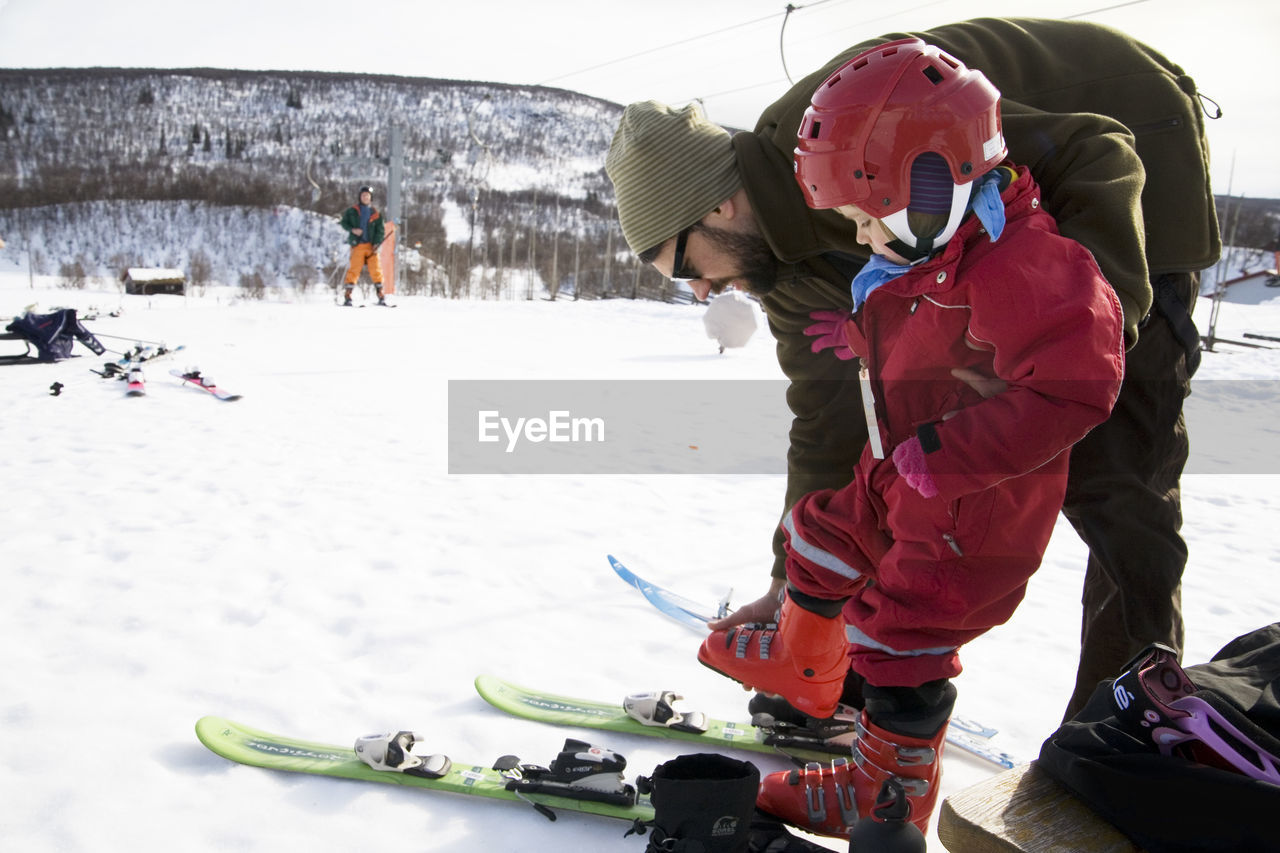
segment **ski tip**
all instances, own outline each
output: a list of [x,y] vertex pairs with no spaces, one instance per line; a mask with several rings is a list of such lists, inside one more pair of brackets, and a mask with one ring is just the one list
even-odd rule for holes
[[211,715],[207,715],[199,718],[196,722],[194,727],[197,737],[202,743],[211,748],[221,734],[226,732],[230,725],[228,720],[222,717]]
[[612,568],[619,577],[628,584],[638,589],[642,587],[643,581],[612,555],[607,555]]

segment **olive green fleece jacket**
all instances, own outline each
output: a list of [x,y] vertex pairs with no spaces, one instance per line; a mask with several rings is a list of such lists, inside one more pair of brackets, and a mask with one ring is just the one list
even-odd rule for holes
[[[1124,313],[1127,342],[1132,345],[1152,301],[1150,277],[1161,273],[1204,269],[1216,262],[1221,248],[1209,174],[1202,113],[1192,78],[1159,53],[1116,30],[1087,22],[1035,19],[978,19],[916,33],[894,33],[854,46],[803,79],[761,115],[754,132],[736,134],[732,140],[748,197],[763,234],[783,263],[776,287],[762,299],[777,344],[779,363],[791,382],[787,395],[794,417],[790,435],[786,508],[811,490],[846,486],[867,437],[854,362],[841,362],[828,352],[813,354],[804,332],[811,311],[851,307],[849,279],[868,252],[855,241],[856,228],[833,211],[810,211],[794,179],[792,161],[796,133],[813,90],[842,63],[875,44],[912,35],[938,46],[987,75],[1002,94],[1002,123],[1012,162],[1029,166],[1062,233],[1089,247],[1119,297]],[[784,577],[781,531],[775,537],[774,577]]]

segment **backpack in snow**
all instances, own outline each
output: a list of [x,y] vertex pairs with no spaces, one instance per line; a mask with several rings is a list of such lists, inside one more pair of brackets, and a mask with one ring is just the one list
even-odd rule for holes
[[1101,682],[1085,707],[1043,744],[1038,765],[1148,853],[1176,853],[1280,849],[1280,622],[1237,637],[1207,663],[1181,670],[1171,650],[1156,645],[1141,653],[1117,679]]
[[[16,317],[5,329],[12,334],[6,337],[23,340],[37,348],[37,361],[57,361],[71,357],[74,343],[78,340],[96,355],[100,355],[106,350],[93,334],[78,320],[75,309],[61,309],[47,314],[36,314],[29,312],[20,317]],[[25,360],[25,356],[9,357],[10,361]]]

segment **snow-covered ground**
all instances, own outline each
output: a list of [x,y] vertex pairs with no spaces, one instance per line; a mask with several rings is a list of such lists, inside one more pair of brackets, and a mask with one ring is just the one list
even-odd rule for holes
[[[0,366],[0,480],[6,492],[0,534],[0,831],[6,849],[25,851],[223,850],[642,851],[645,843],[617,823],[569,813],[551,824],[525,806],[235,766],[203,749],[192,729],[198,716],[217,713],[271,731],[343,744],[369,731],[410,727],[431,734],[434,750],[479,763],[509,752],[545,764],[569,732],[504,716],[477,698],[471,680],[483,671],[566,694],[620,699],[626,693],[670,687],[716,716],[743,717],[746,695],[695,662],[696,636],[662,617],[614,576],[604,556],[613,552],[637,572],[695,598],[718,599],[729,586],[743,602],[763,591],[784,481],[777,475],[459,476],[448,473],[448,379],[780,379],[771,340],[762,328],[746,347],[719,354],[702,329],[701,308],[630,302],[460,302],[403,298],[398,309],[339,310],[320,292],[296,303],[236,301],[217,287],[200,300],[53,289],[53,281],[0,271],[0,318],[31,304],[124,311],[86,323],[116,350],[137,339],[187,346],[176,366],[195,365],[244,399],[224,404],[176,382],[163,361],[148,370],[148,395],[137,400],[88,371],[102,361],[90,355],[51,365]],[[1188,663],[1204,661],[1229,640],[1280,616],[1280,443],[1266,419],[1238,419],[1255,432],[1222,438],[1223,412],[1274,399],[1280,352],[1224,344],[1206,355],[1198,380],[1221,395],[1234,377],[1261,380],[1242,397],[1192,418],[1196,474],[1184,478],[1185,532],[1192,554],[1185,582]],[[1014,620],[966,648],[959,711],[999,727],[998,745],[1029,759],[1060,719],[1075,673],[1085,548],[1062,522]],[[1280,336],[1280,300],[1265,305],[1223,305],[1217,334],[1239,340],[1246,330]],[[680,752],[678,743],[594,733],[590,737],[625,753],[633,776]],[[944,773],[944,795],[981,780],[996,768],[952,750]],[[751,755],[764,772],[787,767],[782,759]]]

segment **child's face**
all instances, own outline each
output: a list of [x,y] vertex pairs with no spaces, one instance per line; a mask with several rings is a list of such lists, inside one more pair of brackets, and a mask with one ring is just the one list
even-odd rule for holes
[[856,205],[850,204],[834,208],[838,213],[855,224],[857,228],[857,241],[870,247],[873,252],[897,264],[908,265],[909,261],[891,249],[888,244],[897,238],[881,221],[870,216]]

